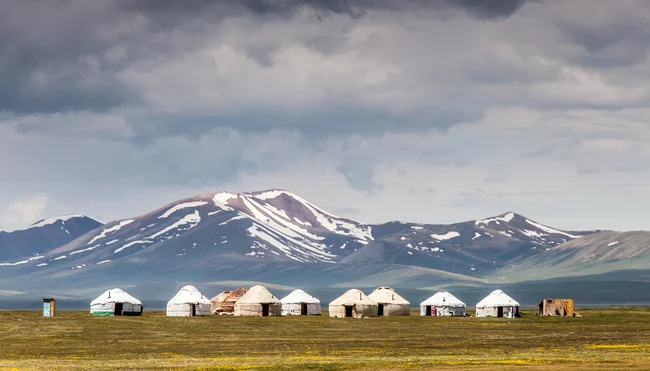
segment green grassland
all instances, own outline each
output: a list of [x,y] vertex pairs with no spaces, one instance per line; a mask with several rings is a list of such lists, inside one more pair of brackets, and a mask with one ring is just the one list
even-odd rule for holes
[[214,370],[267,369],[295,370],[312,369],[365,369],[544,370],[650,370],[650,308],[628,308],[624,309],[581,310],[582,318],[540,318],[527,311],[522,319],[496,319],[419,317],[415,311],[410,318],[332,319],[326,316],[310,317],[258,318],[224,317],[168,318],[161,312],[147,312],[141,317],[94,317],[85,312],[59,312],[57,318],[44,318],[37,311],[0,311],[0,370],[96,370],[119,369],[154,370]]

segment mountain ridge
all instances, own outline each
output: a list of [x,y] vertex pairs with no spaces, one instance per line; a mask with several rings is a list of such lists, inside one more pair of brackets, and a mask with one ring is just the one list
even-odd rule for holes
[[0,262],[12,259],[28,258],[37,256],[59,246],[70,242],[84,234],[102,225],[102,223],[90,217],[80,214],[69,214],[60,216],[42,219],[25,228],[18,229],[11,231],[0,230]]
[[[569,231],[551,227],[514,212],[507,212],[491,217],[449,224],[432,224],[397,221],[377,224],[367,224],[337,216],[286,190],[272,189],[263,191],[236,193],[224,191],[206,193],[171,202],[139,216],[110,222],[82,234],[73,240],[37,255],[0,265],[0,284],[4,287],[27,292],[42,290],[44,285],[73,292],[105,284],[159,287],[177,282],[257,281],[285,285],[301,282],[304,286],[338,288],[354,284],[361,287],[383,284],[406,288],[465,287],[533,281],[566,276],[575,264],[585,265],[584,274],[602,273],[629,268],[625,262],[638,262],[633,268],[650,269],[650,259],[619,255],[602,262],[604,270],[588,267],[588,262],[570,259],[565,262],[554,262],[572,249],[590,251],[590,241],[613,231]],[[633,248],[619,242],[626,252]]]
[[532,255],[538,247],[547,249],[588,233],[558,230],[533,221],[517,213],[509,212],[488,218],[444,225],[402,222],[391,222],[380,224],[366,224],[332,214],[291,192],[280,188],[260,191],[236,193],[225,191],[210,192],[175,201],[139,216],[107,223],[96,231],[84,234],[64,245],[46,252],[38,264],[42,267],[76,260],[81,262],[72,266],[84,268],[92,264],[106,264],[124,257],[144,259],[174,250],[175,256],[185,256],[193,250],[201,250],[201,260],[212,257],[249,261],[258,260],[334,263],[369,262],[413,265],[464,273],[489,269],[492,264],[502,263]]

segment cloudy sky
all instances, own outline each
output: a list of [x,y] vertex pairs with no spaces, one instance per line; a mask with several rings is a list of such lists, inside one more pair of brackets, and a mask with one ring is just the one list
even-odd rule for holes
[[575,229],[603,228],[625,230],[650,228],[650,1],[551,0],[533,1],[503,0],[230,0],[214,1],[112,0],[0,0],[0,228],[21,228],[43,217],[78,212],[106,221],[142,214],[177,199],[215,190],[243,191],[286,188],[337,214],[367,222],[398,220],[445,223],[481,218],[512,210],[549,225]]

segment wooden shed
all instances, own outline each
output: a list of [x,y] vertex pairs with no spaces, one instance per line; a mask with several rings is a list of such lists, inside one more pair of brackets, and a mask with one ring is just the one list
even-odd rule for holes
[[538,306],[538,316],[560,316],[564,317],[567,316],[572,317],[575,315],[574,306],[574,300],[565,298],[546,298],[542,300]]

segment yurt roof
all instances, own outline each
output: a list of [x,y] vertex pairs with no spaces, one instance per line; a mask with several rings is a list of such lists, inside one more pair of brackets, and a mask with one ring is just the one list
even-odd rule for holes
[[232,291],[226,290],[212,298],[211,301],[212,302],[216,301],[218,302],[223,300],[229,296],[231,292]]
[[232,303],[236,302],[247,293],[248,289],[243,287],[241,287],[231,292],[221,300],[223,303],[227,302]]
[[137,299],[124,291],[118,288],[114,288],[106,291],[98,297],[91,302],[91,305],[102,303],[127,303],[137,305],[141,305],[141,302]]
[[466,304],[447,291],[441,290],[436,293],[432,296],[421,303],[420,306],[425,306],[448,307],[460,307],[465,308]]
[[316,304],[320,303],[320,300],[312,295],[300,289],[297,289],[292,292],[280,300],[284,304],[305,303],[310,304],[314,303]]
[[514,306],[519,306],[519,303],[506,294],[500,290],[496,290],[492,292],[478,303],[477,302],[476,308],[498,307],[505,306],[503,307]]
[[329,305],[344,305],[367,304],[378,304],[363,293],[363,292],[357,289],[350,289],[342,295],[330,303]]
[[374,290],[368,297],[375,302],[385,304],[385,303],[389,304],[410,305],[408,301],[395,292],[395,290],[389,287],[385,286],[381,286]]
[[274,303],[281,304],[280,300],[270,293],[268,289],[260,285],[257,285],[250,288],[247,293],[240,298],[237,302],[237,304],[247,304],[245,303],[254,304],[265,304]]
[[202,292],[195,287],[191,285],[187,285],[180,289],[176,295],[168,302],[172,303],[195,304],[210,304],[210,300],[202,294]]

